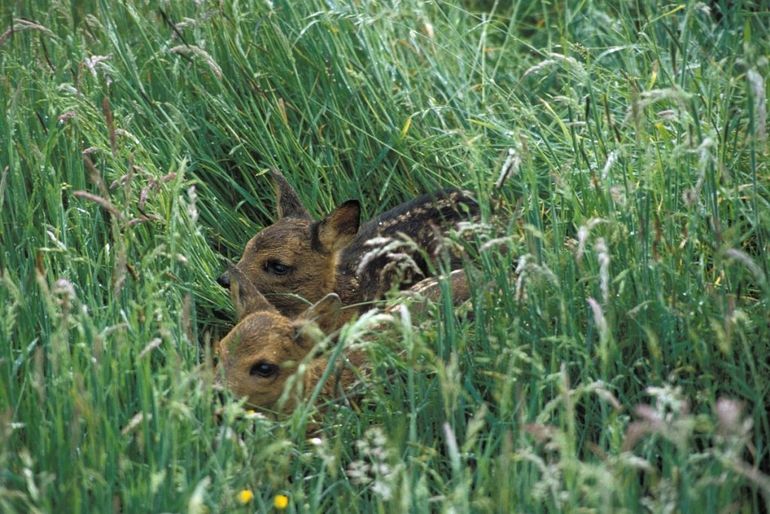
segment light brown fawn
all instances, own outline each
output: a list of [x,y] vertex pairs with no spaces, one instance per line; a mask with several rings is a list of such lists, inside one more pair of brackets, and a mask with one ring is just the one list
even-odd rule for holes
[[[336,293],[344,305],[362,304],[381,297],[395,284],[402,289],[427,276],[440,247],[442,234],[459,221],[470,219],[478,214],[478,204],[466,191],[448,189],[422,196],[398,206],[359,227],[360,203],[354,200],[344,202],[321,221],[314,221],[282,174],[274,170],[271,174],[276,188],[278,221],[260,232],[249,241],[236,268],[283,314],[290,317],[299,316],[311,302],[317,302],[330,293]],[[216,280],[224,287],[229,287],[232,280],[231,274],[225,273]],[[394,259],[399,257],[412,265],[405,272]],[[399,245],[398,240],[405,237],[413,242]],[[356,310],[347,310],[344,316],[349,317]],[[456,257],[450,267],[459,267]]]
[[[302,377],[302,397],[308,398],[329,366],[325,357],[307,358],[323,334],[331,334],[339,326],[343,305],[335,293],[328,294],[293,320],[279,313],[237,268],[232,268],[231,295],[241,320],[217,345],[221,378],[229,389],[238,397],[246,397],[250,406],[276,412],[288,379],[297,372],[300,364],[305,361],[307,366]],[[356,380],[361,369],[366,367],[365,357],[361,351],[346,351],[339,360],[336,373],[322,385],[319,396],[323,401],[341,397]],[[458,303],[471,297],[464,270],[456,270],[448,276],[453,293],[453,302]],[[437,300],[440,295],[440,285],[437,279],[431,277],[416,284],[408,292],[423,298]],[[289,412],[295,407],[298,395],[290,395],[282,406],[283,412]],[[412,312],[417,312],[426,305],[418,299]]]

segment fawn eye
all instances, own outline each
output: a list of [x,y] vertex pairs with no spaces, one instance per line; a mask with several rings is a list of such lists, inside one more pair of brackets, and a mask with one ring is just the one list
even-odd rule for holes
[[260,361],[250,367],[249,374],[253,376],[257,376],[265,378],[268,378],[278,373],[279,368],[277,365],[269,363],[264,361]]
[[265,263],[265,270],[270,273],[277,275],[285,275],[291,270],[290,266],[285,265],[276,260],[270,260]]

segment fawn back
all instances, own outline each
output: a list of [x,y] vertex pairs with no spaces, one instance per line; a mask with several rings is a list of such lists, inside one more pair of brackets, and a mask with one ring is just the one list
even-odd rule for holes
[[[451,189],[425,195],[391,209],[360,227],[360,203],[354,200],[344,202],[321,221],[314,221],[293,189],[279,172],[273,170],[272,177],[276,188],[278,221],[255,235],[248,243],[236,267],[282,314],[293,317],[302,313],[311,302],[315,302],[335,291],[346,306],[379,298],[395,284],[404,289],[421,278],[429,276],[430,261],[436,256],[442,234],[459,221],[470,219],[478,214],[478,205],[467,192]],[[229,287],[232,277],[227,272],[217,279],[222,286]],[[412,241],[403,243],[402,236]]]
[[[439,256],[442,236],[459,222],[478,215],[478,205],[468,192],[456,189],[445,189],[434,193],[425,194],[385,212],[362,226],[354,239],[343,249],[337,262],[335,290],[346,305],[374,300],[381,297],[395,284],[400,289],[405,289],[432,274],[432,267]],[[450,268],[456,268],[462,265],[461,257],[451,254]]]

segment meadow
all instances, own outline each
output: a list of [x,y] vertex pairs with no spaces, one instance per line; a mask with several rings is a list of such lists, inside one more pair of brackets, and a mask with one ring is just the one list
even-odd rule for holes
[[[767,97],[770,15],[766,2],[732,1],[694,2],[327,0],[73,1],[9,0],[0,6],[0,513],[89,512],[766,512],[770,511],[770,174],[768,167]],[[356,403],[334,402],[320,419],[313,401],[278,419],[257,413],[213,384],[213,343],[231,328],[234,312],[216,278],[256,231],[274,221],[274,195],[266,171],[280,168],[316,217],[349,198],[360,199],[366,219],[423,192],[453,186],[475,191],[484,215],[447,241],[465,248],[475,276],[471,301],[454,310],[449,289],[426,315],[365,316],[345,327],[332,353],[352,344],[365,349],[373,366]],[[308,422],[321,419],[321,432],[307,438]]]

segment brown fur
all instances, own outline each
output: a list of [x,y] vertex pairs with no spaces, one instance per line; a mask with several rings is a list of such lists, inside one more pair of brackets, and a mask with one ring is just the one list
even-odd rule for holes
[[[311,328],[304,322],[297,322],[271,312],[252,313],[239,323],[219,344],[220,363],[223,368],[225,383],[235,396],[246,397],[248,405],[271,411],[279,411],[279,400],[284,391],[288,379],[297,372],[299,366],[312,350],[316,341]],[[306,361],[307,367],[302,378],[302,389],[291,391],[281,410],[287,412],[293,410],[298,400],[305,397],[311,393],[327,368],[328,362],[326,358],[317,358]],[[336,380],[329,380],[323,385],[320,396],[326,399],[335,398],[338,387],[346,390],[357,377],[352,367],[342,366]],[[363,364],[363,356],[358,353],[352,352],[344,356],[356,366]],[[268,376],[262,376],[251,370],[263,366],[267,370],[272,370]]]
[[[259,233],[247,244],[242,257],[236,266],[269,300],[279,311],[289,316],[296,316],[308,306],[308,302],[317,301],[325,294],[334,290],[335,278],[334,267],[329,264],[336,259],[335,250],[322,248],[313,250],[309,236],[311,221],[293,218],[283,218]],[[274,267],[278,265],[285,267],[287,272],[283,274],[276,273]]]
[[[235,268],[231,288],[233,300],[242,316],[240,321],[217,345],[223,381],[237,397],[246,397],[250,406],[273,411],[280,410],[279,401],[286,387],[287,380],[298,371],[300,363],[305,362],[306,366],[300,390],[293,389],[281,409],[285,412],[292,410],[298,401],[312,393],[328,366],[328,359],[321,357],[314,358],[310,355],[323,333],[330,334],[339,326],[342,304],[335,294],[329,294],[293,320],[277,312],[257,290]],[[328,400],[342,396],[358,378],[359,370],[366,367],[365,357],[361,352],[349,351],[341,355],[336,374],[324,383],[319,395],[321,399]],[[440,294],[440,285],[436,279],[427,279],[411,287],[410,292],[422,298],[437,299]],[[449,276],[456,302],[467,300],[470,294],[465,274],[461,269]],[[416,302],[417,306],[424,307],[424,302]]]
[[[276,188],[278,221],[260,232],[249,241],[236,267],[282,314],[292,317],[299,315],[311,303],[334,291],[346,306],[381,298],[395,283],[404,288],[429,275],[429,262],[438,252],[441,234],[458,221],[470,218],[478,213],[478,205],[467,193],[457,190],[446,190],[420,197],[390,210],[359,228],[360,207],[357,201],[346,201],[321,221],[313,221],[301,203],[298,196],[279,172],[273,171],[273,178]],[[408,253],[418,268],[403,273],[386,252],[372,257],[378,250],[367,243],[377,237],[393,240],[406,237],[414,242],[415,249],[395,252]],[[228,288],[232,277],[226,273],[217,280]],[[365,266],[361,267],[362,259],[368,255]],[[355,311],[349,310],[344,316],[349,317]]]

